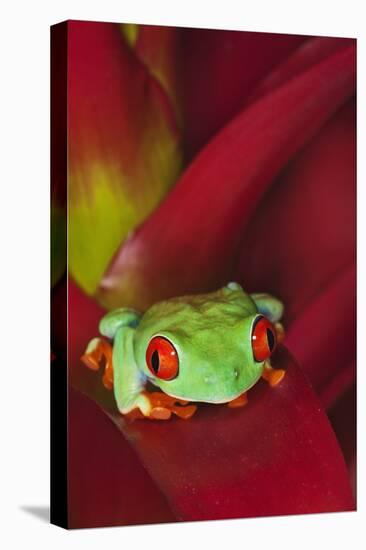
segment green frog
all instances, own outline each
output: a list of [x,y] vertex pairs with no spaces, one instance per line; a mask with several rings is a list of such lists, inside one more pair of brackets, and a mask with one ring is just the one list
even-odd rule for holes
[[[120,308],[109,312],[100,320],[99,329],[102,337],[91,339],[81,360],[90,368],[97,371],[103,359],[105,367],[102,383],[108,388],[113,389],[118,409],[124,415],[163,420],[169,419],[173,413],[184,419],[190,418],[197,410],[197,402],[220,404],[226,403],[231,407],[244,406],[247,401],[247,391],[263,376],[273,387],[281,381],[285,373],[283,369],[272,369],[270,358],[278,343],[285,334],[280,320],[283,314],[283,304],[277,298],[265,293],[247,294],[237,282],[231,282],[214,292],[171,298],[155,304],[143,314],[129,308]],[[146,391],[149,383],[161,391]]]

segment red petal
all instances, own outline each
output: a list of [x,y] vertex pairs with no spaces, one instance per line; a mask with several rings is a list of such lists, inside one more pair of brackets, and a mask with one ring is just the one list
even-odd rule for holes
[[303,43],[306,37],[293,35],[231,31],[195,29],[182,29],[182,82],[182,96],[184,103],[184,110],[186,149],[187,157],[190,158],[219,130],[235,115],[239,112],[248,96],[257,82],[299,45]]
[[329,408],[340,393],[346,388],[351,386],[355,378],[356,342],[356,315],[355,284],[356,280],[355,265],[346,270],[315,299],[292,324],[286,338],[286,344],[304,369],[325,406]]
[[283,347],[276,354],[275,365],[287,369],[287,374],[279,386],[271,389],[263,380],[249,392],[249,404],[240,410],[218,405],[201,405],[193,418],[187,421],[151,422],[140,420],[129,422],[114,414],[113,419],[134,447],[146,468],[167,498],[175,514],[182,520],[199,520],[338,511],[355,509],[344,462],[334,435],[327,419],[308,383]]
[[309,69],[313,65],[320,62],[329,56],[340,50],[350,46],[354,40],[341,38],[315,37],[305,41],[282,63],[262,79],[248,100],[252,101],[256,100],[261,96],[272,91],[275,88],[281,85],[295,76]]
[[252,105],[243,112],[214,139],[197,158],[161,206],[119,251],[102,281],[98,297],[108,307],[119,305],[130,305],[142,309],[164,297],[212,289],[229,280],[236,261],[245,225],[261,197],[281,168],[314,134],[354,91],[355,49],[351,47],[336,54]]
[[356,425],[356,385],[354,384],[338,399],[337,403],[333,406],[328,415],[336,434],[348,467],[349,476],[353,493],[356,498]]
[[179,30],[175,27],[148,25],[139,25],[137,37],[134,47],[134,51],[137,56],[147,67],[150,72],[162,86],[175,108],[176,114],[179,119],[181,118],[180,93],[180,85],[178,81],[178,75],[177,60],[178,54]]
[[350,101],[325,127],[289,167],[285,173],[276,183],[261,204],[246,230],[242,246],[242,257],[236,275],[251,290],[265,289],[279,295],[284,300],[287,324],[298,316],[309,301],[343,269],[355,260],[355,117],[354,103]]
[[69,408],[68,452],[68,482],[69,528],[77,528],[167,522],[177,520],[170,510],[165,498],[153,482],[130,445],[93,402],[70,389],[68,398]]

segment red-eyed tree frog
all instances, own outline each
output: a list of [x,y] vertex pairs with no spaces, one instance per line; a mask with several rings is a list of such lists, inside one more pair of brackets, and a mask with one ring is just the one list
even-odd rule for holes
[[[105,366],[103,382],[107,388],[113,389],[118,409],[122,414],[157,419],[168,419],[173,413],[185,419],[193,415],[197,406],[189,402],[202,402],[218,404],[226,403],[231,407],[243,406],[247,400],[246,393],[262,376],[273,386],[280,382],[286,372],[270,367],[270,356],[284,333],[280,320],[283,313],[283,305],[279,300],[268,294],[246,294],[238,283],[232,282],[217,291],[205,294],[184,296],[165,300],[154,305],[142,315],[133,309],[121,308],[109,312],[100,320],[99,329],[104,338],[94,338],[88,345],[81,360],[89,367],[97,371],[103,358]],[[150,383],[162,392],[148,392],[145,387]]]

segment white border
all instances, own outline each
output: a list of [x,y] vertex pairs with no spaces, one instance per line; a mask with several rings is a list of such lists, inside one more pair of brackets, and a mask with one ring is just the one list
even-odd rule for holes
[[[38,1],[8,3],[2,14],[1,47],[1,128],[2,132],[1,179],[1,312],[2,358],[0,484],[1,520],[0,540],[3,548],[96,548],[120,545],[138,547],[141,543],[184,548],[190,547],[224,548],[232,544],[244,548],[319,548],[325,546],[335,548],[360,548],[361,527],[365,519],[365,497],[359,490],[358,513],[198,523],[173,525],[86,530],[69,533],[43,522],[22,510],[21,506],[45,506],[49,499],[49,385],[48,269],[49,225],[48,218],[49,144],[49,25],[67,18],[166,24],[188,26],[358,37],[359,129],[359,182],[366,182],[364,157],[365,141],[365,28],[361,2],[315,1],[236,2],[228,0],[218,3],[197,0],[190,2],[138,1],[122,2],[65,0],[57,4]],[[365,387],[365,290],[365,256],[362,244],[365,225],[365,191],[360,183],[358,208],[359,254],[359,366],[359,387]],[[362,390],[359,411],[359,487],[366,486],[362,466],[365,460],[365,410]]]

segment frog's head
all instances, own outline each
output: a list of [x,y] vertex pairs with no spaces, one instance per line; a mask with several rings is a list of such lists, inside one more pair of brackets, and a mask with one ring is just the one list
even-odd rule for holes
[[275,330],[270,321],[260,314],[253,299],[236,283],[231,283],[218,291],[208,294],[175,298],[156,304],[147,311],[136,329],[134,337],[135,357],[139,367],[146,377],[168,394],[175,397],[195,401],[222,403],[232,400],[251,387],[261,376],[264,362],[274,349],[276,342]]

